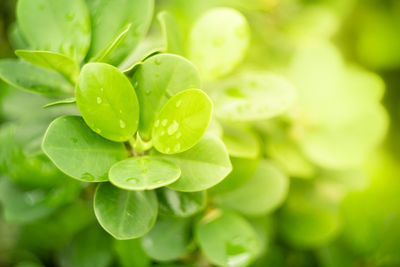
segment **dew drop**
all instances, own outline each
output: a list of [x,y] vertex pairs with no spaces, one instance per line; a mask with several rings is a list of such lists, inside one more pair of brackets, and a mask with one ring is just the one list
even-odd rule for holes
[[129,182],[133,184],[137,184],[139,181],[139,179],[135,178],[129,178],[125,180],[127,181],[125,182]]
[[154,61],[156,65],[161,65],[161,63],[160,59],[156,58],[158,59],[154,59],[156,60]]
[[135,88],[138,87],[138,83],[139,82],[135,81],[134,86]]
[[160,120],[156,120],[154,124],[154,127],[158,127],[160,124]]
[[121,128],[125,128],[126,126],[125,122],[122,120],[119,121],[120,125]]
[[160,133],[161,136],[165,135],[165,131],[163,129]]
[[179,139],[181,136],[182,135],[181,132],[178,132],[176,135],[176,139]]
[[95,128],[95,132],[99,133],[100,135],[101,131],[99,128],[98,128]]
[[100,88],[100,91],[103,92],[104,90],[104,88]]
[[97,97],[97,103],[100,104],[102,103],[102,101],[101,97]]
[[175,119],[170,125],[167,130],[167,132],[169,135],[173,135],[178,129],[179,128],[179,124]]
[[178,100],[180,101],[177,101],[176,106],[177,108],[182,104],[182,100]]
[[149,89],[145,90],[145,94],[148,95],[152,94],[151,93],[151,91],[152,90]]
[[180,151],[181,147],[180,143],[177,143],[174,148],[175,153],[176,151]]
[[161,122],[162,126],[166,126],[168,122],[168,119],[166,119],[162,120],[162,124]]
[[159,184],[163,182],[163,179],[155,179],[157,180],[153,180],[153,183]]
[[124,112],[120,109],[119,112],[121,114]]
[[166,153],[169,153],[171,149],[169,147],[167,148],[166,149]]

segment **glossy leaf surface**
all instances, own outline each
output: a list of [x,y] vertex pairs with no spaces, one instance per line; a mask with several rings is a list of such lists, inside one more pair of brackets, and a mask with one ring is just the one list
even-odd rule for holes
[[212,103],[208,96],[199,89],[187,89],[173,96],[164,106],[160,111],[155,120],[152,133],[154,147],[159,151],[165,154],[173,154],[182,152],[187,150],[194,146],[201,138],[204,134],[211,120],[212,110]]
[[128,156],[123,145],[123,144],[112,142],[101,137],[89,129],[81,117],[73,116],[64,116],[58,118],[51,123],[43,139],[42,148],[46,154],[60,170],[72,177],[82,181],[93,182],[107,181],[109,168],[118,161]]
[[160,110],[168,100],[172,96],[183,90],[201,87],[200,77],[198,71],[191,62],[184,58],[176,55],[168,54],[159,54],[149,58],[142,64],[138,65],[132,80],[140,103],[140,120],[139,131],[142,137],[148,139],[150,138],[153,125],[155,118]]
[[109,179],[114,185],[123,189],[132,190],[149,190],[168,185],[178,179],[181,174],[179,167],[174,163],[159,157],[149,156],[143,156],[141,157],[130,158],[117,163],[112,166],[109,172]]
[[76,99],[78,107],[85,121],[91,129],[107,139],[120,142],[125,141],[132,137],[137,130],[139,117],[139,104],[134,90],[130,82],[126,76],[116,68],[110,65],[103,63],[89,63],[83,67],[76,90]]

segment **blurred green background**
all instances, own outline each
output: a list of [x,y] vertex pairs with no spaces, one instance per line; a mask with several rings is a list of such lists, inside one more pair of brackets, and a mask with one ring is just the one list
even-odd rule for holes
[[[234,7],[246,16],[251,28],[251,44],[245,58],[232,75],[244,70],[264,70],[277,72],[289,78],[298,90],[298,101],[292,111],[283,117],[250,125],[262,140],[260,148],[264,157],[277,161],[290,177],[289,193],[282,206],[271,214],[251,219],[265,245],[263,253],[252,266],[400,266],[400,1],[396,0],[156,0],[156,11],[168,10],[174,14],[185,39],[197,18],[208,9],[217,6]],[[63,112],[57,109],[54,114],[43,113],[38,107],[46,103],[42,97],[20,92],[0,81],[0,176],[0,266],[103,266],[118,265],[115,257],[122,248],[97,228],[91,208],[90,192],[64,177],[54,182],[54,166],[37,151],[43,131],[54,116]],[[18,47],[18,41],[13,33],[15,0],[0,0],[0,58],[14,57],[12,47]],[[157,39],[160,35],[160,26],[154,21],[148,37]],[[96,255],[97,263],[85,263],[85,255]],[[148,259],[137,266],[147,266]],[[37,175],[43,179],[30,179]],[[40,206],[45,201],[46,208]]]

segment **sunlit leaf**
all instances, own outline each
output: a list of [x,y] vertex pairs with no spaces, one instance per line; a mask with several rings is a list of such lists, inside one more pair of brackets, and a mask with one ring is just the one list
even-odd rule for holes
[[76,101],[83,118],[90,128],[105,138],[115,141],[125,141],[131,138],[137,130],[139,119],[139,104],[134,90],[128,78],[116,68],[110,65],[103,63],[89,63],[83,67],[76,90]]
[[151,137],[151,133],[155,117],[170,97],[183,90],[194,88],[201,88],[201,84],[199,74],[196,68],[189,61],[182,57],[170,54],[160,54],[148,58],[144,63],[139,65],[136,70],[132,80],[140,103],[140,118],[139,131],[143,138],[148,139]]
[[208,96],[205,93],[198,89],[187,89],[175,95],[165,104],[156,117],[155,120],[152,133],[154,147],[159,151],[166,154],[176,154],[187,150],[193,147],[203,136],[211,120],[212,110],[212,103]]

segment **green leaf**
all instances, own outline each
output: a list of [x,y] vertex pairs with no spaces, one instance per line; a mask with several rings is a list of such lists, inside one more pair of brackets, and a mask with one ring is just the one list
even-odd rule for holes
[[103,63],[89,63],[83,67],[76,90],[76,101],[83,118],[90,128],[102,136],[113,141],[126,141],[132,137],[137,130],[139,117],[139,106],[135,91],[127,77],[116,68],[110,65]]
[[38,0],[34,1],[28,0],[18,0],[17,13],[18,24],[24,36],[33,49],[58,52],[76,60],[80,62],[83,60],[89,48],[90,40],[90,17],[84,0],[61,0],[57,1],[47,0]]
[[77,235],[72,242],[67,245],[65,249],[61,253],[61,266],[66,267],[73,267],[77,266],[82,267],[106,267],[111,265],[112,259],[111,248],[110,244],[112,239],[98,227],[91,226]]
[[284,201],[288,193],[289,182],[288,177],[283,174],[274,164],[263,159],[258,165],[257,169],[253,177],[244,184],[233,191],[216,195],[214,199],[215,203],[225,208],[232,209],[248,216],[257,216],[272,212],[274,210]]
[[68,104],[72,104],[76,103],[76,98],[74,97],[70,97],[72,98],[68,98],[52,102],[47,104],[43,106],[43,108],[47,108],[61,105]]
[[67,96],[72,94],[74,89],[68,81],[58,73],[33,65],[29,63],[14,59],[4,59],[0,61],[0,78],[9,84],[19,89],[50,96]]
[[232,125],[224,124],[224,127],[222,139],[227,148],[230,155],[235,157],[246,158],[257,158],[260,153],[260,143],[259,138],[250,128],[243,126],[236,126]]
[[205,191],[195,192],[180,192],[164,187],[157,190],[157,196],[159,203],[159,213],[170,216],[181,217],[189,217],[204,209],[206,205],[207,196]]
[[149,156],[143,156],[141,157],[131,158],[118,162],[112,166],[109,172],[109,178],[111,183],[120,188],[128,190],[149,190],[168,185],[177,180],[181,174],[179,167],[174,163],[159,157]]
[[218,194],[226,192],[231,191],[239,187],[251,178],[254,174],[259,163],[259,159],[238,158],[232,157],[230,158],[232,165],[233,169],[232,170],[227,177],[218,184],[209,190],[214,194]]
[[255,258],[260,250],[259,245],[255,231],[247,221],[241,217],[233,213],[219,210],[214,210],[210,212],[198,222],[195,228],[195,234],[202,251],[208,260],[212,263],[218,266],[248,266]]
[[65,55],[53,52],[45,51],[18,50],[16,50],[15,53],[17,56],[31,63],[42,67],[48,69],[53,70],[59,73],[74,84],[76,83],[78,78],[79,72],[79,67],[77,63],[73,60]]
[[151,260],[143,250],[140,239],[132,239],[128,240],[114,240],[114,249],[116,253],[118,261],[121,267],[133,267],[131,266],[140,267],[147,267],[151,265]]
[[208,11],[199,18],[195,23],[191,31],[190,36],[189,57],[199,67],[204,78],[208,80],[224,76],[233,70],[237,66],[244,56],[249,43],[249,30],[247,22],[243,15],[234,9],[228,8],[216,8]]
[[242,122],[268,119],[281,114],[289,109],[295,100],[296,92],[293,86],[283,78],[275,74],[260,72],[248,72],[241,75],[230,80],[226,80],[221,86],[220,90],[216,90],[212,96],[215,104],[215,113],[218,118],[230,121],[235,121]]
[[116,162],[125,158],[127,155],[123,144],[112,142],[101,137],[89,129],[81,117],[73,116],[64,116],[56,119],[51,123],[43,139],[42,148],[45,153],[59,169],[68,175],[79,180],[90,182],[96,182],[107,181],[109,168]]
[[177,23],[175,19],[171,13],[167,11],[162,11],[156,16],[161,26],[164,39],[165,39],[166,45],[165,51],[173,54],[184,55],[184,42]]
[[166,156],[165,157],[178,165],[181,170],[181,175],[179,179],[169,186],[171,189],[179,191],[190,192],[201,191],[209,188],[222,181],[232,169],[227,150],[221,140],[215,137],[206,135],[192,148],[182,153]]
[[107,45],[103,50],[99,52],[99,54],[89,60],[91,62],[107,62],[107,59],[110,55],[118,46],[124,39],[128,33],[132,25],[130,24],[129,24],[122,28],[122,29],[116,38],[112,40],[112,42]]
[[153,226],[156,220],[158,209],[157,199],[154,191],[130,191],[119,189],[108,183],[101,183],[97,188],[94,198],[94,209],[97,219],[102,227],[115,238],[120,240],[136,238],[145,235]]
[[142,237],[142,246],[147,255],[148,255],[155,260],[160,261],[170,261],[175,260],[179,258],[185,253],[190,241],[189,221],[185,219],[171,218],[160,218],[149,233]]
[[117,0],[110,1],[106,0],[99,0],[95,1],[88,1],[88,4],[92,20],[92,40],[90,50],[88,54],[88,58],[94,57],[106,48],[112,41],[116,39],[119,31],[131,23],[131,28],[123,40],[118,46],[107,58],[107,62],[114,65],[119,64],[137,45],[141,39],[145,36],[150,25],[153,13],[154,1],[152,0],[137,0],[133,1]]
[[132,80],[136,90],[140,104],[140,118],[139,131],[142,137],[146,139],[150,139],[153,125],[156,116],[160,110],[165,104],[169,98],[181,91],[186,89],[197,88],[201,88],[201,83],[198,71],[191,62],[184,58],[176,55],[168,54],[159,54],[149,58],[142,64],[138,65]]
[[212,110],[212,103],[208,96],[205,93],[198,89],[187,89],[173,96],[162,108],[156,118],[152,133],[153,139],[152,139],[154,147],[159,151],[166,154],[173,154],[182,152],[187,150],[194,146],[203,136],[211,120]]

